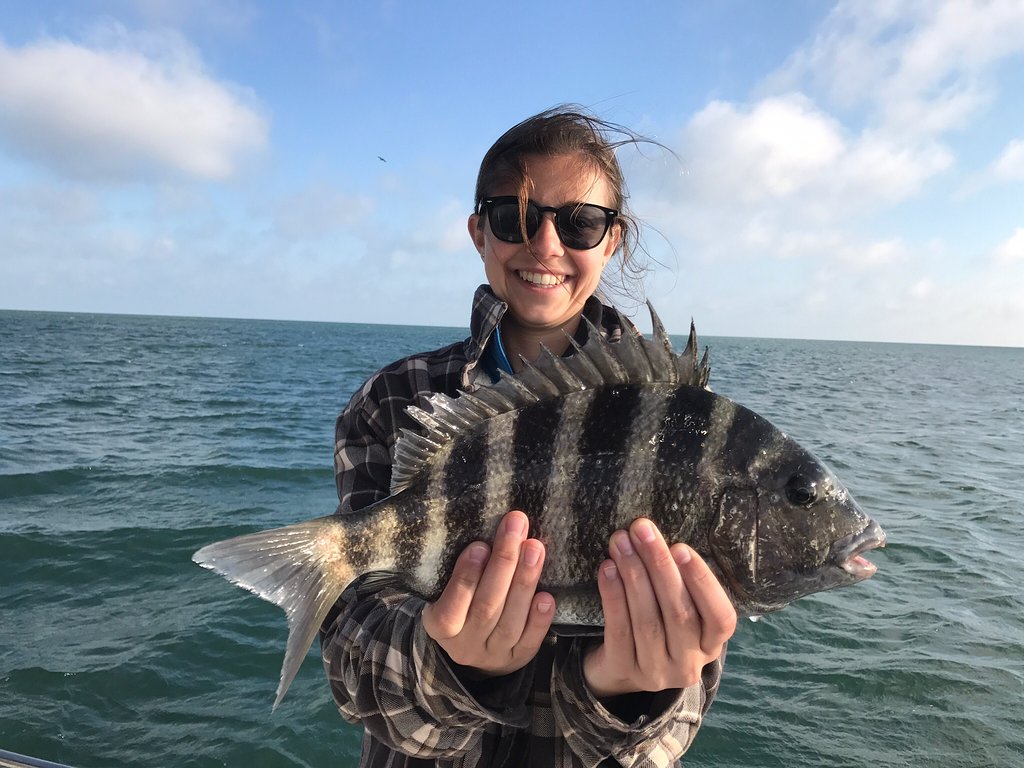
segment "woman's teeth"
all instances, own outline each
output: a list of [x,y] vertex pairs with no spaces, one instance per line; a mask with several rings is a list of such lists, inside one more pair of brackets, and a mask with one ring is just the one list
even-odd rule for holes
[[546,286],[556,286],[562,284],[566,278],[564,275],[560,276],[556,276],[549,273],[538,273],[519,270],[517,273],[521,279],[532,284]]

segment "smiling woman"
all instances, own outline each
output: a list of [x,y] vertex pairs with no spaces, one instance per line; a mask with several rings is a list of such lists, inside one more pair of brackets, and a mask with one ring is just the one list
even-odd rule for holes
[[[343,717],[364,727],[363,766],[461,765],[590,766],[611,755],[624,764],[671,762],[688,749],[717,690],[725,643],[735,628],[736,611],[700,556],[684,543],[667,541],[651,520],[631,518],[595,546],[610,553],[593,576],[600,592],[603,633],[595,637],[558,636],[550,632],[558,598],[539,587],[546,551],[537,529],[520,509],[531,509],[527,499],[503,490],[489,443],[472,459],[481,474],[478,518],[498,509],[490,538],[465,545],[434,600],[360,576],[346,589],[323,622],[320,642],[331,688]],[[545,355],[571,354],[593,334],[613,341],[637,332],[598,296],[607,265],[618,255],[617,271],[634,267],[635,226],[626,208],[626,191],[614,149],[639,138],[572,107],[559,107],[534,116],[509,129],[484,156],[467,230],[483,262],[487,282],[475,292],[470,339],[400,360],[375,373],[356,393],[337,421],[335,464],[341,516],[355,513],[408,482],[408,444],[395,446],[402,431],[417,427],[406,407],[425,407],[430,396],[479,390]],[[447,527],[441,518],[427,528],[442,538]],[[602,431],[619,434],[623,431],[602,417]],[[564,518],[578,499],[564,498]]]
[[[641,141],[634,134],[573,110],[553,110],[527,120],[507,131],[490,149],[482,161],[476,185],[476,208],[468,223],[471,238],[483,261],[490,289],[511,308],[496,334],[513,371],[517,368],[520,355],[536,360],[540,343],[560,354],[568,347],[567,334],[576,333],[585,302],[597,292],[606,267],[615,254],[620,254],[619,274],[642,274],[643,268],[636,263],[635,224],[626,209],[625,182],[614,151],[619,145]],[[615,132],[625,138],[613,142],[607,134]]]
[[[577,157],[556,155],[538,156],[529,160],[530,197],[525,216],[520,217],[522,202],[513,195],[483,199],[469,221],[470,233],[482,258],[488,282],[494,295],[510,307],[499,332],[514,370],[520,354],[536,360],[539,341],[561,354],[569,344],[567,334],[576,333],[585,301],[595,293],[604,268],[621,241],[620,229],[606,220],[596,228],[590,241],[565,236],[566,229],[579,230],[577,208],[604,210],[613,198],[608,182],[593,169],[579,173]],[[568,210],[569,216],[559,216],[560,207]],[[499,193],[512,190],[499,188]]]

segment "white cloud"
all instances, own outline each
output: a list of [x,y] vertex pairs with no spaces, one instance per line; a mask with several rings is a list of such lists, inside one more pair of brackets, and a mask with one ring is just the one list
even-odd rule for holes
[[88,46],[64,40],[44,40],[15,49],[0,43],[0,140],[17,152],[70,177],[94,180],[146,180],[168,176],[220,181],[234,174],[245,156],[263,149],[267,141],[268,123],[242,89],[217,81],[204,71],[197,53],[179,36],[170,33],[162,35],[132,35],[119,28],[107,28],[103,34],[103,45]]
[[840,261],[857,270],[883,269],[908,258],[908,250],[905,244],[899,239],[890,239],[861,245],[846,245],[839,250],[838,255]]
[[992,256],[992,261],[997,265],[1003,266],[1018,263],[1024,263],[1024,228],[1017,228],[1014,233],[1009,238],[994,249]]
[[819,109],[804,95],[792,93],[765,99],[746,109],[734,104],[714,101],[692,118],[683,135],[681,152],[690,167],[689,185],[700,198],[745,205],[779,204],[788,201],[800,204],[805,215],[813,212],[828,219],[838,215],[837,204],[844,214],[906,199],[918,192],[927,180],[948,168],[953,161],[950,151],[932,141],[909,142],[876,130],[865,130],[859,135],[851,136],[837,120]]
[[849,146],[832,178],[836,191],[849,201],[854,199],[870,205],[899,202],[917,194],[928,180],[949,168],[953,163],[953,155],[948,149],[932,141],[910,142],[876,131],[867,131]]
[[1024,139],[1015,139],[1008,144],[993,165],[993,174],[996,178],[1004,180],[1024,180]]
[[924,278],[914,283],[909,290],[909,294],[913,299],[920,300],[926,300],[936,292],[936,283],[930,278]]
[[855,135],[802,94],[790,93],[761,100],[749,107],[722,101],[712,102],[693,117],[680,135],[678,150],[688,169],[683,176],[659,168],[660,178],[645,177],[638,206],[671,240],[684,239],[696,244],[699,256],[712,260],[734,260],[746,254],[791,259],[837,260],[854,269],[879,268],[899,257],[893,238],[867,238],[850,233],[858,220],[918,195],[930,179],[948,169],[953,161],[950,151],[930,140],[913,142],[870,129]]
[[[1024,2],[840,2],[814,38],[764,83],[751,103],[712,100],[686,123],[673,147],[685,163],[685,172],[640,172],[636,208],[680,246],[686,285],[696,285],[686,309],[717,324],[726,333],[743,333],[742,319],[756,306],[767,334],[960,342],[989,337],[993,343],[1020,344],[1024,318],[1022,290],[989,270],[980,272],[969,245],[942,242],[965,229],[932,217],[958,214],[947,187],[970,172],[970,157],[955,154],[962,142],[953,132],[971,129],[983,110],[1000,98],[998,75],[1007,59],[1024,53]],[[1009,143],[991,172],[1005,179],[1024,179],[1024,139]],[[1024,234],[1019,231],[990,256],[998,266],[1024,262]],[[701,285],[736,286],[711,298],[702,294]],[[991,330],[988,312],[1008,321]]]
[[840,128],[836,122],[816,109],[812,103],[799,93],[764,99],[746,112],[733,103],[714,101],[695,115],[686,128],[682,152],[694,176],[698,177],[701,193],[753,203],[789,197],[807,188],[821,178],[822,171],[834,165],[845,147]]
[[[748,104],[715,100],[696,113],[681,132],[677,149],[686,166],[686,174],[649,181],[637,209],[652,212],[655,224],[684,245],[688,260],[712,271],[717,264],[739,266],[760,295],[790,296],[778,306],[826,306],[824,285],[844,284],[844,291],[886,314],[886,308],[935,301],[951,293],[940,278],[912,274],[925,246],[897,229],[899,219],[890,216],[906,203],[926,204],[937,179],[958,165],[949,134],[970,126],[980,110],[997,97],[996,69],[1006,58],[1024,53],[1024,2],[911,1],[880,3],[839,2],[809,44],[794,53],[783,69],[766,79],[758,99]],[[1024,142],[1013,142],[995,166],[1005,178],[1024,176]],[[1014,246],[1005,243],[998,252],[1002,263],[1010,262]],[[811,269],[822,278],[821,287],[808,276]],[[948,264],[959,260],[955,251],[947,250]],[[773,276],[784,269],[789,282]]]
[[272,214],[278,233],[289,239],[317,239],[342,230],[357,228],[372,214],[376,206],[376,200],[366,195],[355,195],[347,194],[327,183],[312,183],[304,189],[275,202]]
[[934,134],[963,126],[972,115],[993,97],[989,80],[993,63],[1024,52],[1024,5],[1018,0],[912,0],[901,2],[874,3],[846,0],[835,7],[812,42],[792,56],[783,69],[768,81],[776,87],[790,87],[793,82],[812,84],[843,108],[865,106],[873,110],[877,121],[888,129],[914,135]]

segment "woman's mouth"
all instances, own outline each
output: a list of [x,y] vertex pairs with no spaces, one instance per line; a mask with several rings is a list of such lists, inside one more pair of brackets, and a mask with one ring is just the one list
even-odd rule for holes
[[566,275],[555,275],[545,272],[535,272],[523,270],[516,270],[517,276],[523,281],[536,286],[549,287],[553,287],[561,285],[566,279]]

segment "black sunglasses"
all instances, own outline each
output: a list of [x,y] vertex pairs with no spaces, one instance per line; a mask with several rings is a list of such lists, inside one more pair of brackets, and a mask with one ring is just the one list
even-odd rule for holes
[[[543,213],[554,213],[554,222],[560,240],[566,247],[579,250],[589,250],[600,244],[619,211],[588,203],[572,203],[557,207],[540,206],[531,200],[527,203],[525,228],[527,239],[532,238],[540,228]],[[500,240],[511,243],[523,243],[523,229],[520,218],[519,198],[515,196],[497,196],[481,200],[478,206],[478,214],[486,212],[492,233]]]

